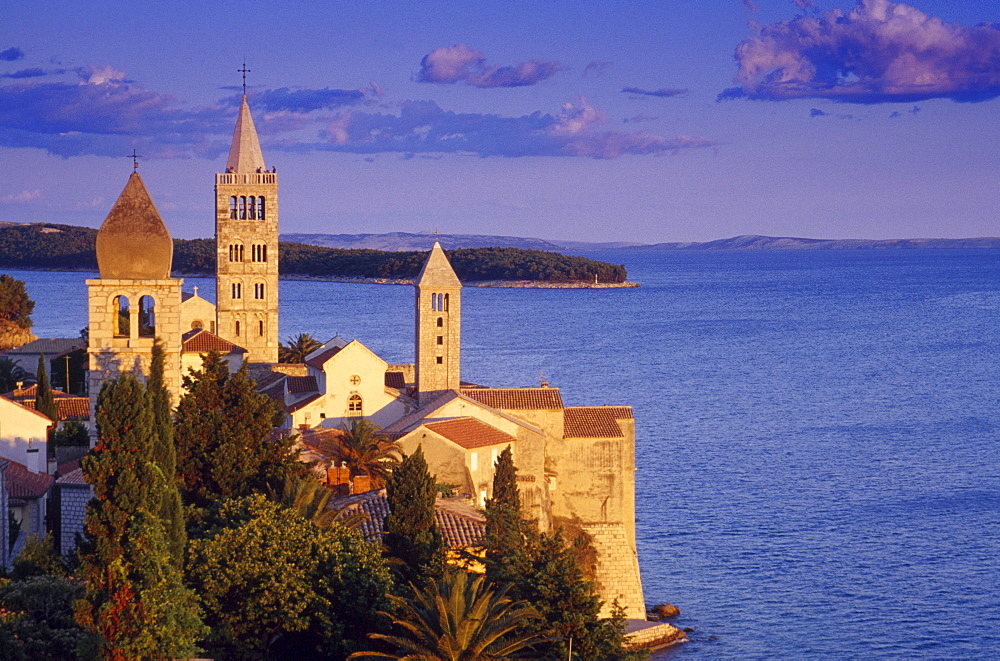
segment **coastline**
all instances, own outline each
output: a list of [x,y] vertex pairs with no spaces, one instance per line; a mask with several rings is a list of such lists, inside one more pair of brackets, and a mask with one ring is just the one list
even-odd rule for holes
[[[510,281],[506,280],[492,280],[488,281],[472,281],[462,282],[463,287],[522,288],[571,289],[613,289],[639,287],[640,283],[628,281],[620,283],[564,282],[556,282],[525,280]],[[296,274],[279,275],[279,280],[322,281],[355,284],[410,285],[414,284],[413,279],[344,277],[330,276],[315,276]],[[212,277],[193,274],[185,274],[192,277]]]

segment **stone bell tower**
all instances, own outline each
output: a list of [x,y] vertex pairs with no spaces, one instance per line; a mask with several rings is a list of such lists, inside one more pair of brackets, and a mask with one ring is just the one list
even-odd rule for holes
[[216,174],[217,297],[216,302],[218,335],[248,350],[247,362],[274,363],[278,360],[278,178],[275,167],[267,171],[245,92],[241,104],[225,172]]
[[436,241],[415,282],[416,328],[416,381],[419,405],[424,404],[447,390],[458,390],[460,386],[461,317],[461,284],[439,243]]
[[180,323],[181,292],[182,280],[170,278],[173,245],[171,237],[139,174],[134,171],[97,234],[96,249],[100,278],[86,280],[89,296],[89,389],[93,416],[102,384],[128,371],[147,376],[154,339],[159,336],[165,352],[164,378],[174,402],[179,398],[181,386],[180,356],[182,343]]

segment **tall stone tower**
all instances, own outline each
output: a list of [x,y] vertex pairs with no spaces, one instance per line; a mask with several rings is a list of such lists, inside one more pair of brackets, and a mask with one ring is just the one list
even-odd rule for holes
[[173,246],[171,237],[139,174],[134,171],[98,232],[96,248],[100,278],[86,280],[89,296],[89,386],[92,416],[103,382],[129,371],[147,376],[154,338],[160,337],[165,353],[165,382],[176,404],[181,390],[181,337],[180,316],[182,279],[170,279]]
[[419,405],[423,405],[445,391],[460,389],[461,315],[461,284],[439,243],[436,241],[415,282],[416,326],[416,381]]
[[242,100],[225,172],[216,174],[217,297],[216,302],[218,335],[248,350],[247,362],[275,363],[278,359],[278,178],[275,168],[270,171],[266,169],[255,126],[244,94]]

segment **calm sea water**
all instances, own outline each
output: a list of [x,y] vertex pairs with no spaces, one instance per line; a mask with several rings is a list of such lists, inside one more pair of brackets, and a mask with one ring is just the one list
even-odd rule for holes
[[[463,307],[463,379],[495,386],[537,385],[541,376],[561,388],[567,404],[632,404],[637,418],[638,541],[647,603],[677,603],[683,612],[675,624],[695,629],[690,642],[659,654],[657,658],[995,658],[1000,641],[1000,251],[680,252],[654,255],[607,254],[601,257],[626,266],[641,288],[624,290],[534,290],[466,289]],[[358,338],[392,363],[412,361],[413,311],[410,287],[284,281],[281,286],[281,332]],[[86,324],[84,273],[15,272],[38,303],[35,318],[39,336],[72,337]],[[214,297],[212,281],[189,279],[207,297]]]

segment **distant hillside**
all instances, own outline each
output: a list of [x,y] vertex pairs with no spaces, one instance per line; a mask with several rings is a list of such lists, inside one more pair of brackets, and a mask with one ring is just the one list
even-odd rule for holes
[[637,246],[630,249],[642,251],[695,250],[866,250],[874,249],[885,250],[914,249],[963,249],[1000,248],[1000,237],[991,237],[956,239],[892,239],[880,240],[858,239],[817,239],[786,237],[772,237],[756,235],[743,235],[731,238],[699,243],[665,243]]
[[[449,249],[449,257],[458,276],[465,281],[535,281],[549,283],[573,283],[580,282],[623,283],[627,276],[625,267],[580,257],[566,256],[556,252],[504,247],[478,247]],[[97,229],[48,223],[34,224],[0,223],[0,268],[48,270],[97,270],[95,247]],[[282,241],[279,245],[279,268],[282,275],[328,278],[360,278],[411,279],[417,275],[425,257],[425,251],[394,252],[363,249],[340,249]],[[173,269],[175,273],[191,275],[215,273],[215,242],[211,239],[174,239]]]
[[541,239],[505,236],[443,234],[393,232],[384,234],[318,234],[296,233],[282,234],[280,240],[333,248],[348,249],[366,249],[398,252],[409,251],[429,251],[436,239],[445,250],[464,248],[506,247],[532,250],[557,251],[561,249],[560,245]]

